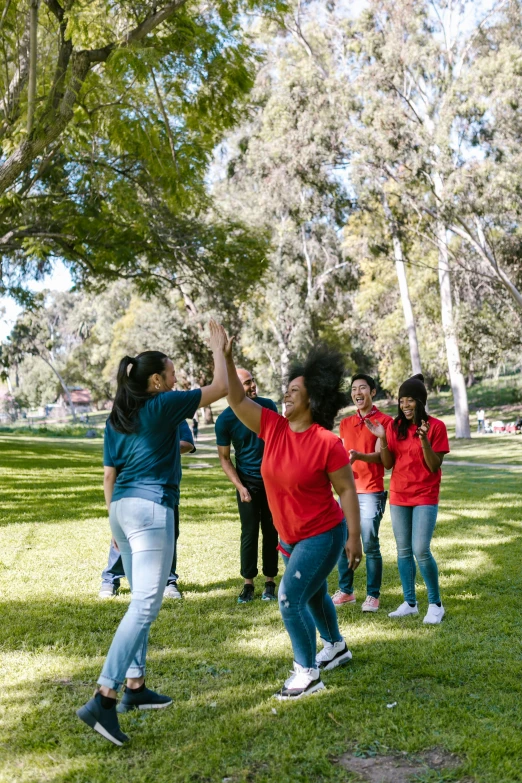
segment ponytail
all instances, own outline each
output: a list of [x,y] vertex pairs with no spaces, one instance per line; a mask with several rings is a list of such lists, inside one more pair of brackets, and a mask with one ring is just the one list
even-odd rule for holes
[[163,375],[165,368],[165,361],[168,357],[164,353],[157,351],[146,351],[135,357],[125,356],[120,362],[117,374],[117,388],[113,406],[109,420],[114,429],[121,433],[130,434],[136,432],[138,424],[137,414],[146,401],[152,396],[148,390],[148,384],[150,376],[156,374]]

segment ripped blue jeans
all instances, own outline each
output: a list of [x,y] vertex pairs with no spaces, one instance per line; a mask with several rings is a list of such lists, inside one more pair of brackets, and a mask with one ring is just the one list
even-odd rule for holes
[[291,640],[295,662],[306,668],[316,668],[316,629],[323,640],[333,643],[341,641],[342,637],[339,629],[336,610],[328,591],[327,578],[336,565],[347,538],[347,521],[343,520],[340,524],[324,533],[300,541],[294,545],[290,545],[281,540],[280,547],[286,567],[284,575],[280,583],[278,595],[280,609],[284,623]]

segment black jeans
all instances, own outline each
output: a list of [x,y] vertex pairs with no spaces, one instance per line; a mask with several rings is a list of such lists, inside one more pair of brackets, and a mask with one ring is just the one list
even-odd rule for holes
[[258,543],[260,526],[262,534],[262,569],[265,576],[274,577],[278,571],[278,535],[273,523],[263,482],[237,472],[242,483],[248,490],[251,496],[251,502],[241,502],[239,492],[236,492],[238,506],[241,523],[241,543],[240,547],[241,569],[241,576],[246,579],[253,579],[258,573]]
[[[115,549],[111,540],[107,567],[102,573],[102,584],[112,584],[118,590],[121,577],[125,576],[121,555],[119,551]],[[175,505],[174,511],[175,544],[171,569],[167,581],[167,585],[178,581],[178,575],[176,574],[177,556],[177,540],[179,536],[179,506]]]

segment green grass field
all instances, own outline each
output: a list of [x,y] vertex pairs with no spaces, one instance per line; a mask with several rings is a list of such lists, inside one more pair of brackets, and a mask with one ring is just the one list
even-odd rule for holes
[[[386,615],[402,601],[388,512],[381,524],[385,573],[381,613],[363,616],[359,604],[339,609],[341,626],[353,652],[353,664],[325,675],[326,691],[297,703],[283,705],[271,698],[291,667],[292,653],[276,604],[237,605],[239,526],[233,493],[219,469],[209,432],[206,428],[197,454],[184,459],[179,564],[184,601],[165,603],[150,635],[148,683],[174,698],[174,706],[160,713],[122,716],[121,724],[133,741],[119,750],[88,730],[75,716],[75,709],[89,698],[113,634],[130,598],[127,589],[113,601],[99,602],[97,592],[107,553],[109,530],[101,489],[101,442],[0,436],[0,596],[2,683],[0,699],[0,782],[106,783],[121,780],[131,783],[343,781],[358,780],[335,762],[346,751],[367,755],[404,751],[413,755],[435,747],[458,754],[462,765],[451,773],[425,772],[415,781],[465,781],[505,783],[522,780],[522,620],[518,605],[522,580],[522,501],[519,469],[446,466],[435,547],[447,617],[440,627],[423,627],[422,616],[427,602],[424,587],[419,585],[420,618],[396,623]],[[453,459],[520,464],[520,440],[512,436],[482,458],[484,438],[457,447]],[[359,597],[364,599],[363,568],[356,579]]]

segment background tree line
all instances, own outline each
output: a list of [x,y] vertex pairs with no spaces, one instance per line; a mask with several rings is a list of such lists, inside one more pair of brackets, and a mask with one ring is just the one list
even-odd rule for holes
[[[393,394],[405,376],[422,369],[431,386],[451,386],[459,438],[470,436],[466,386],[500,362],[519,368],[521,351],[522,276],[520,235],[521,187],[522,4],[517,0],[486,2],[431,0],[369,0],[356,17],[350,13],[350,2],[301,2],[173,3],[164,5],[92,3],[87,10],[75,2],[35,4],[29,3],[6,3],[0,23],[5,40],[0,177],[0,225],[4,288],[25,299],[24,278],[41,275],[58,255],[70,264],[79,290],[30,303],[3,349],[4,364],[17,365],[19,383],[32,388],[36,354],[46,353],[48,375],[89,386],[100,400],[110,397],[117,357],[155,345],[168,352],[183,370],[185,384],[197,383],[209,369],[201,328],[210,313],[221,318],[238,337],[245,362],[254,367],[264,390],[279,395],[290,357],[318,340],[341,346],[352,367],[377,373],[382,387]],[[89,64],[65,121],[61,102],[75,77],[73,65],[88,51]],[[35,28],[39,56],[36,74],[30,67]],[[42,348],[37,351],[33,332],[39,329]]]

